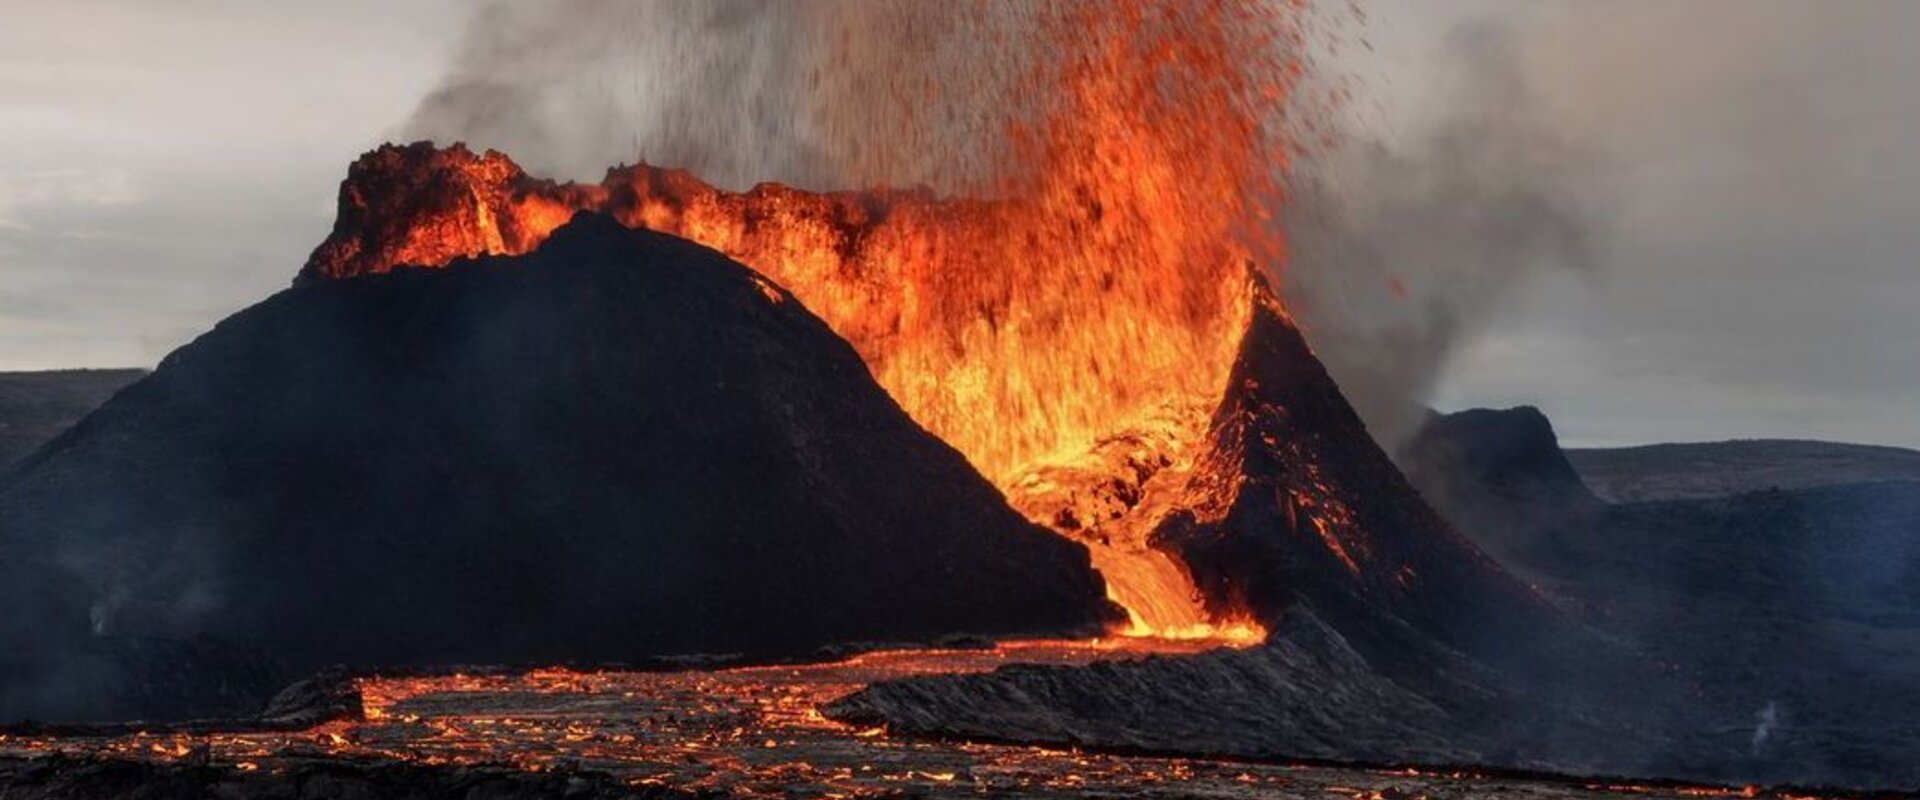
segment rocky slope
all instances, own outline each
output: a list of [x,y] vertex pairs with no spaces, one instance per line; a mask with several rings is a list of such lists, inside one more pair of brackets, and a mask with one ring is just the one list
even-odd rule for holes
[[[1026,522],[952,449],[921,430],[878,388],[855,352],[780,287],[707,249],[587,215],[561,230],[535,254],[291,289],[225,321],[42,451],[0,491],[0,565],[7,587],[35,585],[6,631],[10,666],[7,716],[50,713],[19,687],[71,684],[70,662],[119,663],[94,652],[106,641],[208,639],[256,649],[284,666],[616,661],[677,650],[787,652],[845,640],[931,638],[952,631],[1004,634],[1085,630],[1111,614],[1085,550]],[[86,716],[132,713],[107,690]],[[106,667],[100,685],[126,682]]]
[[6,473],[15,464],[106,401],[111,395],[144,375],[144,370],[66,370],[39,372],[0,373],[0,473]]
[[1289,318],[1262,292],[1242,340],[1227,394],[1213,415],[1208,450],[1189,482],[1189,505],[1171,515],[1154,534],[1155,540],[1184,559],[1209,597],[1236,597],[1278,620],[1303,603],[1391,675],[1420,676],[1433,666],[1423,661],[1435,646],[1530,680],[1550,679],[1564,655],[1577,651],[1589,659],[1612,656],[1435,513],[1375,443]]

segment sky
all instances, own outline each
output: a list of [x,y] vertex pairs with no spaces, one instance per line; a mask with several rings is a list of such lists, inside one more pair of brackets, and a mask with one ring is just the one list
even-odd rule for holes
[[[1322,66],[1353,81],[1350,125],[1371,158],[1322,170],[1354,220],[1326,239],[1361,237],[1392,276],[1413,287],[1414,317],[1445,320],[1446,346],[1433,348],[1421,398],[1442,409],[1533,404],[1545,409],[1569,445],[1604,446],[1663,441],[1796,437],[1920,446],[1920,158],[1909,149],[1920,140],[1920,49],[1903,40],[1920,26],[1920,4],[1896,0],[1455,0],[1362,0],[1366,23]],[[283,288],[330,227],[336,186],[355,155],[394,136],[456,57],[468,4],[450,0],[282,2],[251,0],[0,0],[0,370],[151,365],[225,316]],[[1567,241],[1548,247],[1486,215],[1508,206],[1473,194],[1525,198]],[[1364,291],[1333,308],[1358,320],[1409,315]],[[1289,268],[1307,282],[1366,273],[1333,256]],[[1333,356],[1342,322],[1327,321],[1319,345]]]

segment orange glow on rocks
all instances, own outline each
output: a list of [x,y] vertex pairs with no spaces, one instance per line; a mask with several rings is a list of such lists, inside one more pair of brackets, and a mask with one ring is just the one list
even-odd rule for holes
[[1285,156],[1271,132],[1298,69],[1286,56],[1293,6],[1248,0],[1042,4],[1032,20],[1057,55],[1047,61],[1036,117],[1008,123],[1011,165],[976,199],[944,198],[923,190],[814,193],[768,183],[737,193],[711,187],[687,172],[642,166],[613,169],[599,186],[531,179],[501,153],[384,147],[357,162],[342,190],[339,225],[306,266],[306,278],[348,278],[409,265],[438,267],[465,255],[525,253],[581,209],[608,213],[626,224],[686,237],[755,268],[790,292],[859,350],[880,384],[920,423],[962,452],[1027,515],[1089,546],[1115,600],[1130,610],[1132,632],[1142,635],[1259,638],[1257,624],[1213,618],[1204,608],[1183,565],[1148,541],[1160,516],[1179,502],[1251,313],[1250,271],[1277,262],[1283,248],[1270,214]]

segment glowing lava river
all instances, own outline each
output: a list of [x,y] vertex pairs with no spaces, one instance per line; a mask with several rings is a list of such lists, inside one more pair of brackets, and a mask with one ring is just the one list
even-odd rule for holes
[[597,774],[635,788],[687,791],[722,796],[868,797],[885,796],[953,797],[998,796],[1413,798],[1434,796],[1649,797],[1756,796],[1752,789],[1595,783],[1464,771],[1367,768],[1083,752],[1017,745],[901,738],[880,729],[845,725],[821,714],[822,706],[876,681],[931,674],[977,672],[1015,664],[1082,665],[1104,660],[1197,652],[1213,645],[1196,641],[1121,640],[1009,642],[983,649],[878,651],[831,663],[669,671],[581,671],[546,669],[512,673],[358,678],[362,718],[341,720],[298,731],[146,732],[111,735],[0,735],[0,773],[7,766],[77,757],[112,763],[189,764],[198,769],[260,781],[315,765],[424,765],[534,773]]

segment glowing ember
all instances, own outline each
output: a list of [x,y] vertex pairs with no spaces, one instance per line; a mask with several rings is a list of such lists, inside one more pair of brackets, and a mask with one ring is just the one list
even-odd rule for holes
[[[1008,122],[1010,161],[977,201],[938,198],[924,191],[815,194],[770,184],[740,194],[716,189],[683,172],[641,167],[613,170],[598,187],[529,179],[503,155],[387,148],[362,160],[342,192],[340,226],[308,263],[308,277],[343,278],[409,265],[440,266],[462,255],[529,251],[579,209],[607,212],[629,225],[673,233],[713,247],[773,277],[855,346],[880,382],[914,418],[965,454],[1027,514],[1089,545],[1115,599],[1129,610],[1138,635],[1259,637],[1257,625],[1209,618],[1183,565],[1148,545],[1149,534],[1187,467],[1223,386],[1249,313],[1248,271],[1278,260],[1281,247],[1269,213],[1284,159],[1270,130],[1297,72],[1284,45],[1295,8],[1255,0],[1038,4],[1027,22],[1056,55],[1032,78],[1054,87],[1037,115]],[[1109,495],[1116,473],[1085,469],[1116,439],[1142,444],[1135,456],[1167,477],[1139,488],[1159,501],[1128,497],[1099,517],[1067,520],[1061,514]]]

